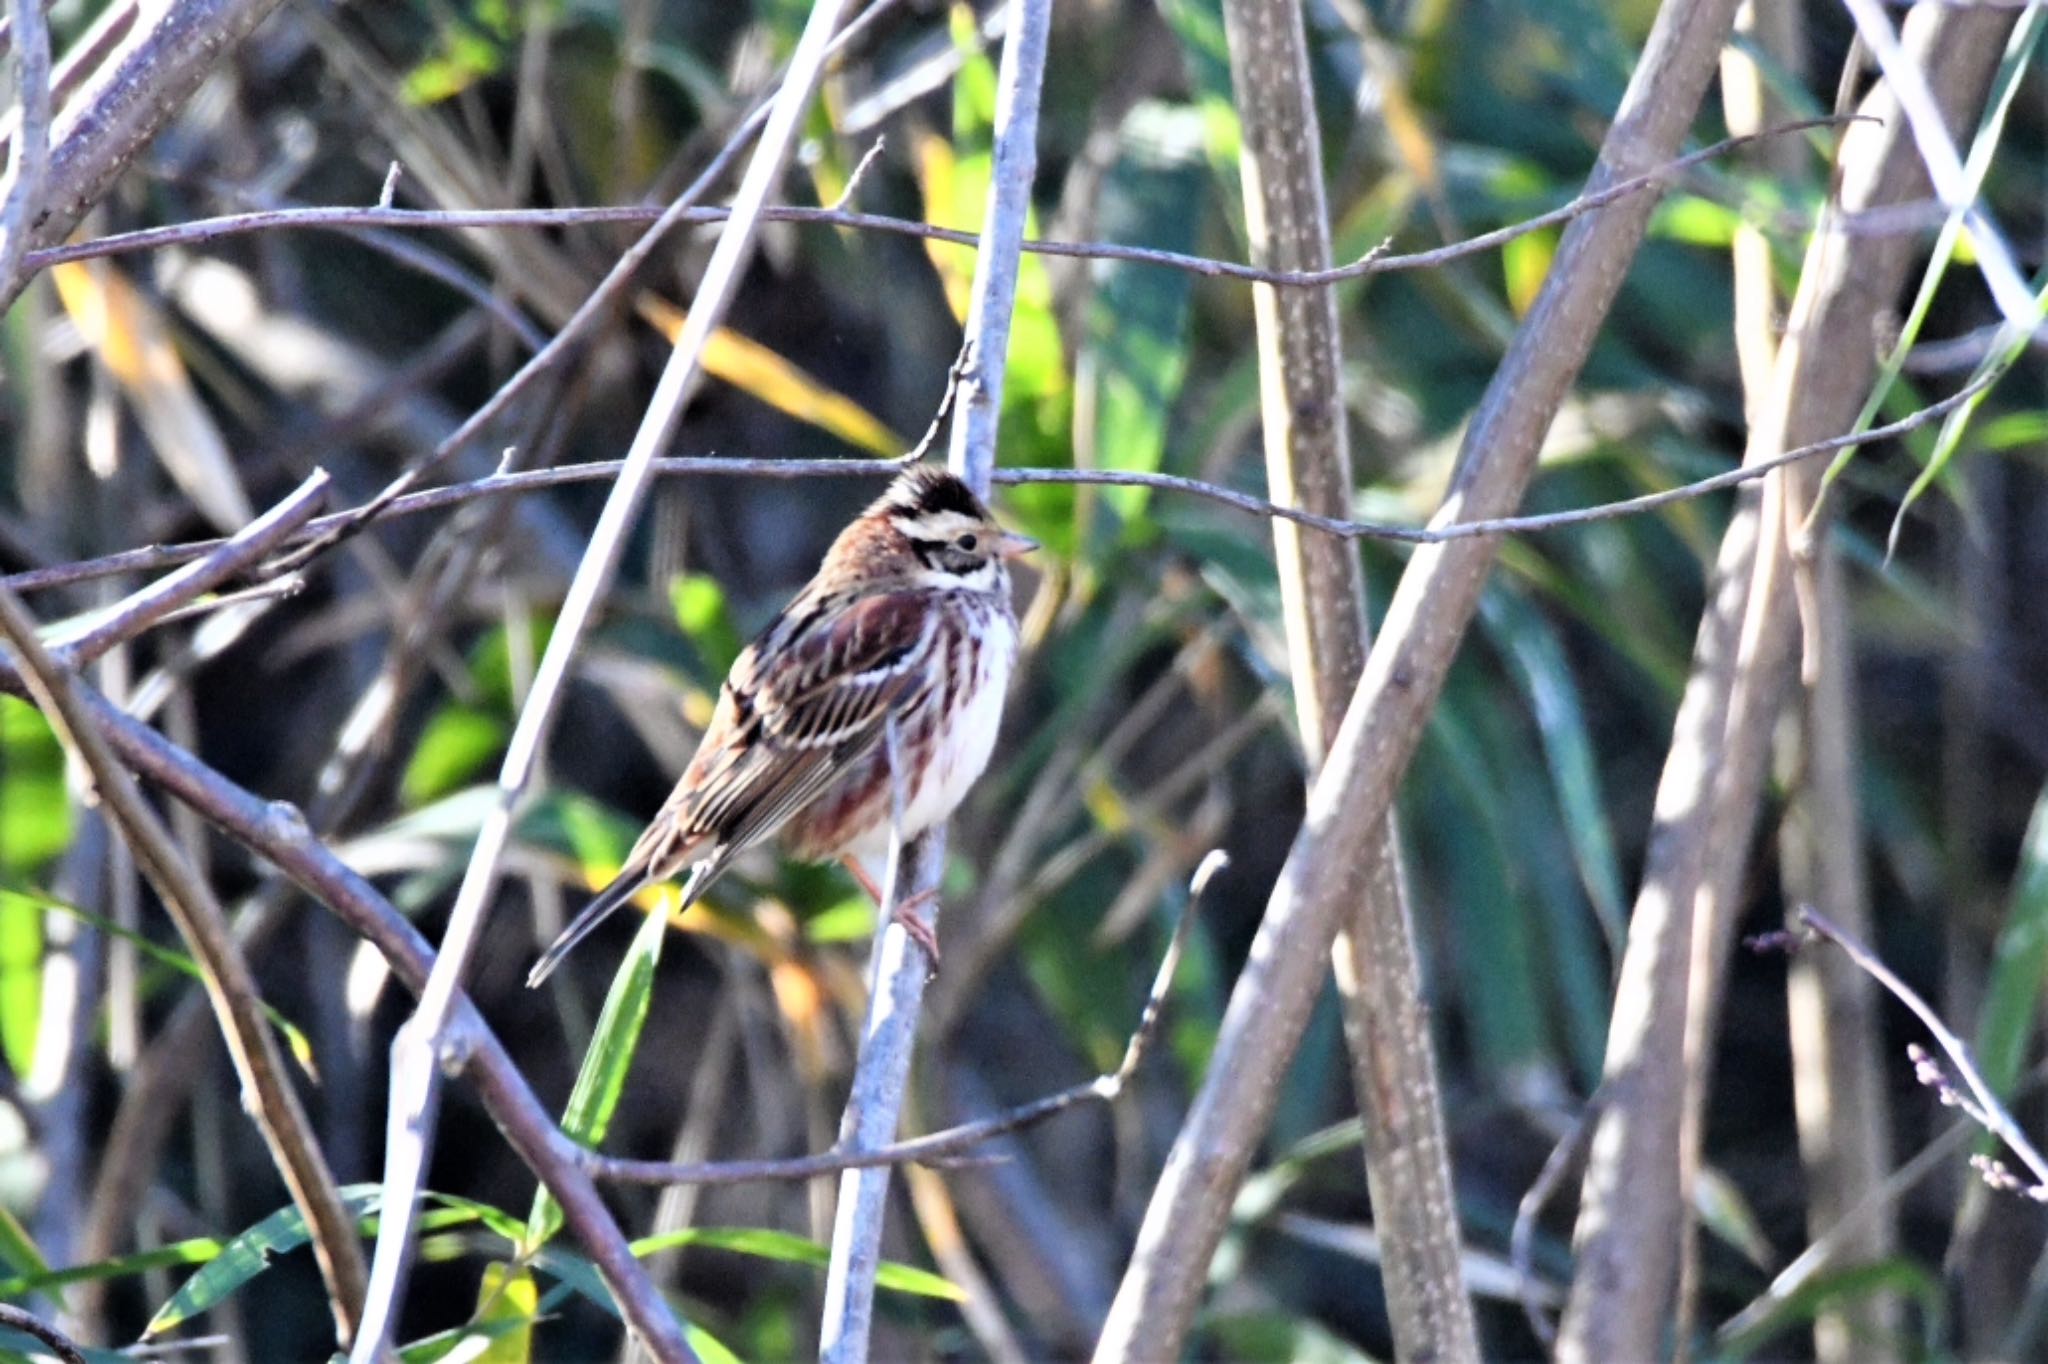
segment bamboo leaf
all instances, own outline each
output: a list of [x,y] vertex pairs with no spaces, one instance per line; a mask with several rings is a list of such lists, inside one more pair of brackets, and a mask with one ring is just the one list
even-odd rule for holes
[[[563,1130],[572,1138],[592,1147],[602,1141],[620,1098],[638,1046],[651,999],[656,968],[668,928],[666,907],[661,911],[647,914],[612,982],[562,1120]],[[562,1209],[544,1188],[537,1191],[525,1229],[519,1241],[522,1257],[544,1245],[561,1227]]]

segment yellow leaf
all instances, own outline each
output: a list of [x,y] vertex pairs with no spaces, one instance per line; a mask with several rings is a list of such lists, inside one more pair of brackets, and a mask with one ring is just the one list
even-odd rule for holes
[[1533,304],[1547,275],[1558,240],[1558,234],[1552,229],[1523,235],[1508,242],[1503,249],[1502,258],[1508,300],[1517,317],[1523,317]]
[[254,516],[223,436],[194,389],[160,312],[108,261],[62,263],[51,270],[61,303],[88,344],[93,347],[130,402],[154,452],[178,486],[219,530],[233,533]]
[[531,1272],[523,1266],[515,1268],[502,1262],[492,1262],[486,1266],[480,1287],[476,1322],[480,1326],[515,1322],[490,1339],[482,1351],[469,1357],[477,1364],[530,1364],[532,1357],[532,1322],[538,1311],[539,1294]]
[[[827,386],[769,348],[728,328],[719,328],[709,338],[702,359],[707,372],[789,415],[881,456],[892,457],[907,449],[909,444],[859,404]],[[643,293],[637,304],[642,317],[672,341],[680,332],[687,313],[659,296]]]
[[[927,129],[919,131],[915,150],[926,220],[931,225],[977,231],[979,222],[959,217],[961,195],[956,155],[949,140]],[[976,251],[967,245],[925,239],[926,252],[940,278],[944,294],[956,320],[965,323],[971,300]]]
[[1131,827],[1130,812],[1112,783],[1099,777],[1089,783],[1083,794],[1084,804],[1105,831],[1114,834],[1122,833]]

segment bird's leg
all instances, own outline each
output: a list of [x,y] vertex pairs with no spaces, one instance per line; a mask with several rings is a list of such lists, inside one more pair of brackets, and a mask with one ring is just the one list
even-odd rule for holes
[[[891,917],[925,952],[935,971],[940,961],[940,952],[935,931],[916,915],[915,910],[937,900],[937,890],[926,889],[915,893],[894,907]],[[839,860],[879,908],[886,902],[885,895],[855,857],[848,855]]]

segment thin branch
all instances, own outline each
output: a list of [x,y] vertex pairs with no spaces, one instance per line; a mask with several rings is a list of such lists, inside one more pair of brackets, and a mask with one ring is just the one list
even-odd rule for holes
[[1840,948],[1862,970],[1916,1015],[1967,1085],[1974,1103],[1970,1115],[2003,1141],[2026,1165],[2038,1185],[2048,1185],[2048,1160],[2033,1145],[2010,1112],[1984,1078],[1966,1041],[1953,1031],[1931,1006],[1884,963],[1878,955],[1818,910],[1806,905],[1799,910],[1798,921],[1817,935]]
[[790,1159],[686,1163],[618,1158],[588,1152],[580,1162],[594,1178],[625,1183],[723,1185],[765,1181],[809,1179],[858,1169],[945,1162],[990,1141],[1034,1126],[1087,1102],[1111,1103],[1120,1097],[1148,1053],[1198,909],[1210,882],[1230,861],[1220,849],[1206,854],[1190,880],[1188,895],[1155,976],[1139,1020],[1117,1067],[1095,1078],[1019,1106],[1001,1114],[867,1150],[836,1150]]
[[118,602],[75,633],[51,642],[70,666],[81,667],[187,608],[201,595],[240,576],[275,550],[301,536],[326,498],[331,479],[323,470],[315,470],[292,494],[230,538],[219,541],[201,559]]
[[242,1087],[246,1105],[308,1227],[340,1341],[351,1342],[359,1325],[367,1278],[353,1217],[349,1215],[292,1084],[248,966],[236,946],[225,912],[115,755],[84,697],[93,693],[37,639],[36,623],[16,595],[0,588],[0,630],[17,653],[29,689],[71,753],[90,771],[99,795],[202,968],[202,977]]
[[[1644,192],[1662,192],[1687,171],[1760,140],[1840,126],[1849,120],[1831,117],[1798,121],[1724,140],[1577,197],[1560,207],[1468,239],[1420,252],[1392,254],[1384,244],[1349,264],[1317,270],[1278,270],[1166,250],[1102,242],[1020,241],[1021,250],[1048,256],[1123,261],[1179,270],[1200,276],[1296,288],[1320,287],[1380,274],[1429,269],[1494,250],[1528,234],[1556,226]],[[629,205],[544,209],[418,210],[371,206],[310,207],[256,211],[139,230],[29,252],[24,265],[31,271],[82,259],[131,253],[280,229],[358,230],[363,229],[549,228],[598,224],[643,224],[664,216],[656,206]],[[881,232],[971,247],[981,245],[977,234],[889,216],[840,209],[787,205],[764,208],[762,220]],[[728,222],[733,210],[723,207],[689,208],[668,221],[698,225]],[[1879,230],[1919,230],[1922,216],[1902,222],[1878,224]]]
[[[987,496],[996,456],[1011,321],[1037,158],[1039,100],[1049,39],[1051,0],[1011,0],[998,74],[991,176],[962,353],[949,446],[949,466],[981,496]],[[897,914],[884,914],[874,941],[869,1006],[841,1130],[841,1142],[857,1152],[890,1143],[898,1129],[928,972],[925,955]],[[890,1172],[888,1167],[850,1171],[842,1176],[835,1215],[820,1342],[820,1360],[849,1364],[866,1360]],[[889,893],[920,922],[926,938],[934,937],[947,831],[942,825],[919,836],[900,883],[894,868]]]
[[[65,1364],[87,1364],[86,1357],[78,1345],[54,1327],[43,1322],[25,1309],[11,1304],[0,1304],[0,1326],[30,1335],[44,1344]],[[39,0],[25,0],[30,6],[38,5]]]
[[1519,1301],[1530,1329],[1548,1350],[1555,1343],[1556,1331],[1538,1291],[1541,1285],[1534,1272],[1533,1260],[1536,1225],[1542,1213],[1582,1153],[1602,1105],[1602,1095],[1596,1092],[1551,1150],[1537,1176],[1518,1203],[1510,1237],[1510,1260]]
[[[1397,1359],[1458,1364],[1479,1359],[1429,1017],[1407,893],[1397,820],[1391,812],[1327,875],[1345,881],[1347,902],[1330,955],[1340,999],[1353,1096],[1364,1127],[1363,1169],[1384,1254],[1381,1278]],[[1262,266],[1314,270],[1328,266],[1333,251],[1307,36],[1302,8],[1259,0],[1222,0],[1232,86],[1242,125],[1241,182],[1251,257]],[[1253,286],[1265,465],[1274,500],[1333,517],[1349,511],[1355,483],[1344,403],[1342,342],[1337,293]],[[1276,520],[1271,524],[1294,700],[1308,780],[1319,772],[1357,684],[1370,640],[1362,559],[1351,544]],[[1218,1101],[1199,1104],[1175,1142],[1202,1163],[1262,1141],[1279,1088],[1275,1072],[1216,1066],[1202,1080]],[[1299,933],[1249,960],[1232,989],[1233,998],[1264,999],[1278,956],[1317,951],[1313,933]],[[1196,1302],[1189,1296],[1178,1319],[1147,1322],[1156,1349],[1177,1353]],[[1231,1200],[1236,1186],[1219,1182],[1206,1196]]]
[[[1472,538],[1532,533],[1639,515],[1753,482],[1778,469],[1850,446],[1906,434],[1943,418],[1996,383],[2000,375],[1986,373],[1944,399],[1890,424],[1809,443],[1774,457],[1660,491],[1585,508],[1423,527],[1321,516],[1221,485],[1179,475],[1102,469],[998,468],[991,474],[994,485],[1056,484],[1138,486],[1197,496],[1251,515],[1280,519],[1345,539],[1376,539],[1416,545],[1444,544]],[[400,496],[385,507],[384,516],[398,517],[440,510],[479,498],[520,494],[559,486],[615,480],[625,461],[597,461],[499,475]],[[899,473],[904,461],[798,460],[671,456],[654,461],[653,472],[660,477],[852,478],[885,479]],[[226,542],[217,539],[151,547],[1,576],[0,584],[18,592],[33,592],[114,575],[170,567],[205,556]],[[360,517],[361,508],[312,520],[286,543],[315,543]]]

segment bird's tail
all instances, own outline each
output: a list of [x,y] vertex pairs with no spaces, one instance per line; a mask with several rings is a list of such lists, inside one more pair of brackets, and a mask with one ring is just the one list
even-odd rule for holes
[[[527,988],[536,988],[546,980],[566,955],[615,911],[656,878],[650,875],[647,868],[629,866],[584,907],[537,959],[526,980]],[[685,908],[692,904],[724,869],[729,858],[715,851],[711,857],[696,864],[685,884],[680,905]]]
[[543,952],[529,972],[526,982],[527,988],[535,988],[542,984],[570,951],[601,924],[611,913],[624,904],[646,884],[646,875],[643,869],[631,869],[617,878],[587,904]]

